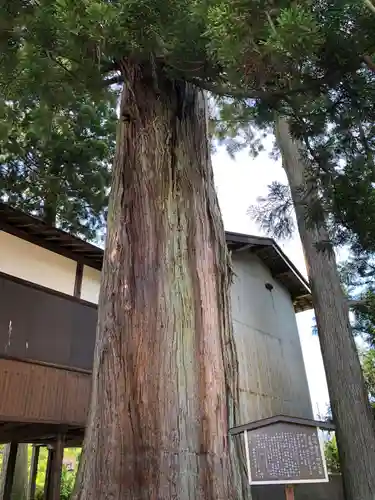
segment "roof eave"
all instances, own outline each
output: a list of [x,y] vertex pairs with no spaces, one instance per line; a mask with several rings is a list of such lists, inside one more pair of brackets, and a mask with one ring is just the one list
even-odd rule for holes
[[[266,237],[254,236],[238,233],[226,232],[226,239],[229,247],[237,251],[248,251],[257,255],[265,264],[270,270],[274,278],[280,282],[290,293],[296,313],[312,309],[313,307],[310,287],[305,279],[302,275],[273,239]],[[267,253],[272,255],[272,259],[267,257]],[[277,266],[273,266],[273,262],[277,262]]]
[[[51,227],[42,220],[27,214],[4,203],[0,202],[0,229],[52,251],[99,270],[102,268],[103,250],[95,245],[84,241],[57,228]],[[298,270],[282,251],[273,239],[265,237],[255,236],[230,232],[226,232],[226,240],[229,247],[240,246],[242,252],[247,250],[262,256],[263,260],[267,261],[267,248],[271,253],[272,261],[277,262],[277,266],[282,272],[277,273],[275,269],[273,274],[274,278],[279,280],[288,290],[291,296],[296,312],[304,311],[312,308],[311,291],[306,281]],[[272,264],[265,262],[272,272]]]

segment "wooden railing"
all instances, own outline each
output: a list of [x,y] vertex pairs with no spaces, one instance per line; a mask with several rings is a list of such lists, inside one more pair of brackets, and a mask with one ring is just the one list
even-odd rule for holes
[[79,373],[69,370],[56,368],[51,366],[44,366],[36,363],[4,359],[0,359],[0,422],[10,422],[37,423],[85,427],[90,397],[91,379],[91,374]]
[[92,366],[97,315],[97,308],[94,304],[0,273],[0,422],[13,422],[53,424],[84,427],[89,404]]

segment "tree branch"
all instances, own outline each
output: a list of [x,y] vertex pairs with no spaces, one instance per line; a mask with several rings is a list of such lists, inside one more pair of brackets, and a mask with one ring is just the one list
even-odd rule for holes
[[103,84],[104,87],[107,87],[111,85],[118,84],[123,84],[124,82],[124,80],[123,75],[116,75],[116,76],[106,79],[104,79]]
[[[212,83],[206,79],[193,77],[186,74],[181,70],[177,70],[163,58],[156,58],[161,70],[162,69],[170,69],[176,72],[176,77],[189,82],[201,88],[219,96],[226,97],[231,97],[237,99],[249,99],[278,100],[288,95],[303,93],[310,90],[320,90],[326,83],[326,78],[314,81],[309,84],[301,85],[291,89],[289,88],[283,88],[267,91],[269,90],[254,89],[254,90],[234,88],[224,85]],[[103,80],[103,86],[107,86],[124,83],[123,75],[117,75]]]
[[[298,86],[294,88],[282,88],[271,90],[263,90],[257,89],[253,90],[236,88],[232,88],[226,85],[216,84],[206,80],[189,76],[180,71],[177,77],[218,96],[225,97],[231,97],[237,99],[247,99],[278,100],[291,95],[304,93],[312,90],[319,91],[327,84],[327,79],[326,77],[311,82],[311,83]],[[109,86],[115,84],[120,84],[124,83],[123,75],[117,75],[103,80],[103,86]],[[170,67],[166,63],[165,68]],[[337,73],[333,73],[332,77]]]
[[320,90],[326,83],[325,79],[315,81],[308,84],[298,86],[294,88],[283,88],[271,90],[250,90],[234,89],[225,86],[219,85],[199,79],[193,78],[186,78],[186,80],[201,88],[219,96],[226,97],[230,97],[240,99],[256,99],[271,100],[280,99],[295,94],[304,93],[313,90]]
[[371,1],[372,0],[364,0],[364,3],[369,9],[370,10],[375,14],[375,7]]
[[186,80],[197,86],[214,94],[224,97],[230,97],[242,99],[259,99],[264,98],[269,94],[264,91],[249,91],[237,89],[231,89],[227,87],[215,84],[209,82],[194,78],[189,78]]
[[371,57],[368,55],[363,55],[362,58],[365,63],[371,71],[375,72],[375,64]]
[[366,299],[359,299],[355,300],[356,299],[352,300],[348,300],[348,304],[349,308],[354,308],[360,306],[364,306],[368,305],[368,300]]
[[68,68],[52,54],[52,52],[48,50],[45,50],[45,52],[46,56],[50,59],[56,64],[58,65],[74,79],[77,79],[77,76]]

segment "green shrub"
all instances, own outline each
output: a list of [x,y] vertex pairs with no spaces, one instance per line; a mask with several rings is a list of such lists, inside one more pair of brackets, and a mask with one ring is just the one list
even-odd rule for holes
[[336,438],[334,434],[329,440],[325,442],[325,453],[328,471],[331,473],[340,473],[340,465],[337,445]]
[[[64,451],[64,456],[73,457],[76,459],[76,466],[74,471],[69,471],[64,464],[63,466],[61,480],[61,491],[60,500],[70,500],[73,492],[77,469],[81,452],[80,448],[69,449],[69,448]],[[36,487],[35,500],[44,500],[44,490],[46,471],[47,468],[48,452],[47,448],[41,448],[39,458],[38,470],[36,482]],[[29,457],[31,461],[31,447],[30,445]]]
[[61,479],[61,490],[60,499],[63,500],[70,500],[70,498],[73,492],[74,484],[76,475],[76,471],[68,471],[66,467],[64,465],[63,467]]

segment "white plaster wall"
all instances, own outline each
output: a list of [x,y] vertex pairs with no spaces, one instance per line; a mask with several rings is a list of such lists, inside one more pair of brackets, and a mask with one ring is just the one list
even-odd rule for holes
[[0,230],[0,271],[5,273],[60,292],[73,295],[76,271],[76,262],[14,236]]
[[99,295],[100,287],[101,273],[97,270],[88,266],[84,266],[81,293],[81,298],[88,301],[93,303],[98,304]]
[[[234,332],[239,360],[240,410],[240,424],[280,414],[309,418],[313,416],[307,380],[294,310],[289,293],[279,282],[275,281],[267,267],[255,256],[246,252],[232,255],[235,276],[231,291]],[[274,287],[271,293],[265,287],[265,283],[271,283]]]

